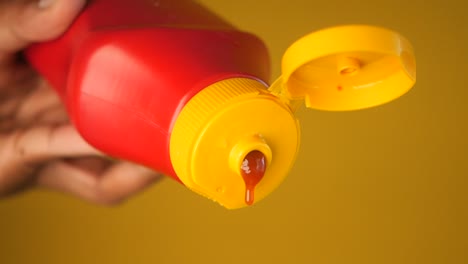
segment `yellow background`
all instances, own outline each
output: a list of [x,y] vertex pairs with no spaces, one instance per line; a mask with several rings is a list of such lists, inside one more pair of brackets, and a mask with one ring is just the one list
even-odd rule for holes
[[274,77],[278,77],[280,58],[285,49],[300,36],[325,27],[353,23],[361,23],[389,27],[405,35],[416,48],[418,79],[415,88],[398,100],[384,106],[358,112],[336,113],[303,110],[299,113],[303,127],[302,150],[293,171],[280,188],[254,207],[235,211],[228,211],[170,180],[164,180],[120,207],[110,209],[91,205],[63,195],[36,191],[0,202],[0,263],[267,263],[468,263],[467,201],[468,153],[468,65],[467,7],[462,0],[389,0],[375,1],[363,0],[285,1],[273,0],[246,1],[202,0],[211,8],[242,29],[258,34],[269,46],[273,61]]

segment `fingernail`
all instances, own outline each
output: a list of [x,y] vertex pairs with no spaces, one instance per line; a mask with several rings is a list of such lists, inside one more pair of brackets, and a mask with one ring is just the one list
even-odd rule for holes
[[42,9],[47,8],[53,4],[54,0],[39,0],[38,5],[38,7]]

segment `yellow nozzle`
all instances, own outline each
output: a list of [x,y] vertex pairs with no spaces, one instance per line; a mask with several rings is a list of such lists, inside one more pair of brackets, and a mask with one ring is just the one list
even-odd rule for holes
[[237,142],[232,148],[229,157],[229,164],[232,171],[237,174],[241,176],[241,171],[240,169],[245,158],[249,153],[256,150],[261,152],[265,157],[268,165],[272,160],[272,152],[270,147],[265,140],[262,135],[258,134],[253,135],[244,137]]
[[267,88],[259,81],[243,78],[234,78],[221,81],[210,86],[201,91],[190,100],[180,113],[172,131],[170,146],[171,161],[178,176],[185,185],[196,192],[213,200],[230,209],[245,207],[245,183],[241,175],[242,162],[246,155],[255,149],[265,154],[268,166],[265,175],[256,187],[255,194],[255,202],[261,200],[276,188],[287,175],[294,162],[299,143],[299,129],[295,118],[289,107],[276,97],[267,92]]

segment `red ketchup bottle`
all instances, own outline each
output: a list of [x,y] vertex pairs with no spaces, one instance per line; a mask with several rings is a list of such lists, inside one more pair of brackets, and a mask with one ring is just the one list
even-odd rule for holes
[[[64,35],[54,41],[34,44],[26,50],[26,58],[40,74],[45,77],[61,98],[75,127],[87,142],[110,156],[139,163],[172,177],[196,192],[218,202],[228,208],[239,208],[262,199],[275,189],[288,173],[295,159],[299,143],[299,129],[290,100],[305,96],[300,78],[305,72],[301,69],[295,83],[288,82],[291,71],[268,90],[269,66],[268,52],[263,42],[254,35],[240,31],[195,1],[185,0],[92,0]],[[295,64],[301,57],[299,66],[312,58],[292,55]],[[283,85],[292,88],[288,91],[282,90]]]
[[171,162],[169,147],[171,131],[180,111],[192,97],[207,86],[228,78],[251,78],[265,83],[269,76],[269,60],[267,51],[262,41],[252,34],[241,32],[202,6],[192,1],[181,0],[177,1],[167,0],[156,1],[142,0],[93,0],[65,34],[56,40],[31,46],[27,51],[28,60],[49,82],[64,102],[73,123],[81,134],[90,144],[112,156],[140,163],[178,179]]

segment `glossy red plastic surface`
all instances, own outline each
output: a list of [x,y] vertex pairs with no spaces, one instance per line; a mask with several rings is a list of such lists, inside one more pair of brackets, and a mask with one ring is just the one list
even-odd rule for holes
[[269,72],[269,61],[267,51],[261,40],[251,34],[240,32],[202,6],[192,1],[114,0],[96,0],[91,2],[67,32],[57,40],[33,45],[25,53],[31,64],[47,79],[63,100],[74,124],[83,137],[91,144],[109,155],[143,164],[176,178],[169,158],[169,143],[172,126],[180,111],[190,98],[202,89],[215,82],[230,77],[249,77],[268,82]]

